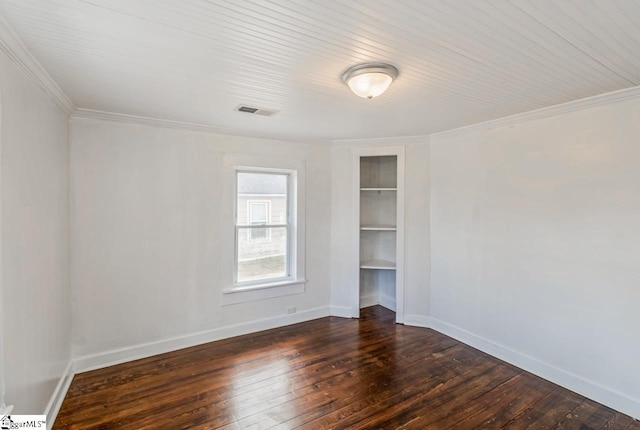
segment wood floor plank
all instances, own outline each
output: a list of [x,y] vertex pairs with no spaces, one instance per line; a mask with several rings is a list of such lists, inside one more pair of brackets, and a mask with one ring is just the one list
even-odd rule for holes
[[[389,355],[382,350],[374,354],[367,354],[361,358],[363,363],[370,362],[374,365],[368,366],[359,365],[343,371],[336,377],[322,380],[291,395],[291,400],[283,402],[279,402],[263,412],[268,417],[277,416],[278,420],[274,425],[290,419],[305,412],[310,408],[314,408],[327,403],[332,403],[346,392],[350,393],[362,386],[363,377],[380,388],[381,384],[375,384],[375,381],[381,381],[383,385],[386,377],[389,373]],[[239,422],[244,426],[250,426],[261,420],[261,416],[254,414]],[[406,345],[407,349],[414,350],[415,346],[423,343],[419,341]],[[403,348],[399,347],[393,351],[402,354]],[[446,342],[447,347],[452,345]],[[319,400],[314,403],[312,399]]]
[[611,419],[617,412],[607,407],[589,399],[586,399],[579,405],[554,427],[555,429],[570,430],[576,429],[583,430],[592,430],[599,429],[611,422]]
[[[367,375],[371,382],[348,391],[345,395],[339,391],[337,398],[328,405],[319,407],[297,416],[293,419],[284,423],[282,428],[300,427],[311,428],[321,428],[331,422],[338,422],[345,423],[347,417],[364,410],[373,411],[372,406],[382,401],[387,400],[402,391],[408,396],[407,386],[414,387],[418,393],[422,392],[432,385],[440,386],[443,379],[451,381],[456,376],[455,371],[446,368],[441,362],[454,355],[460,356],[464,349],[463,345],[459,344],[416,362],[410,363],[402,368],[391,372],[387,368],[376,375]],[[439,371],[426,374],[420,371],[412,371],[415,366],[431,366],[433,370],[439,369]],[[480,373],[488,363],[483,363],[479,366],[474,367],[475,372]],[[434,361],[441,360],[440,364]]]
[[[358,372],[349,384],[333,384],[325,387],[317,396],[324,396],[329,402],[310,404],[305,407],[290,408],[288,420],[281,420],[281,424],[273,428],[293,428],[301,426],[308,428],[322,428],[323,424],[311,423],[315,419],[326,420],[328,416],[331,421],[329,413],[334,411],[340,414],[344,414],[343,409],[354,410],[353,402],[361,402],[366,406],[372,405],[375,401],[390,397],[397,391],[411,382],[416,386],[426,384],[436,375],[420,375],[416,372],[410,372],[411,366],[390,372],[388,367],[376,369],[371,372]],[[368,384],[361,384],[364,377]],[[260,417],[251,417],[256,421]]]
[[[463,428],[501,428],[508,423],[511,417],[518,415],[530,405],[535,403],[555,388],[548,385],[546,381],[524,372],[480,396],[475,398],[472,403],[473,407],[467,407],[457,418],[462,418],[450,427]],[[434,427],[443,428],[441,421]]]
[[622,414],[618,412],[614,412],[610,417],[604,425],[599,430],[606,430],[614,428],[628,428],[632,425],[634,420],[630,417]]
[[524,411],[511,419],[503,428],[510,430],[523,429],[527,430],[540,429],[550,429],[563,419],[568,411],[575,409],[585,399],[582,397],[556,386],[549,394],[538,401],[532,404]]
[[559,428],[640,430],[638,421],[548,382],[432,330],[395,324],[395,314],[379,306],[363,309],[360,320],[330,317],[201,345],[76,375],[62,405],[53,429],[208,429],[390,429],[503,428],[510,429]]
[[[234,400],[243,404],[243,412],[235,415],[236,419],[243,419],[242,423],[246,426],[253,420],[252,415],[263,412],[273,415],[278,408],[290,408],[290,402],[297,402],[298,406],[296,410],[300,410],[300,402],[308,403],[312,396],[325,392],[335,386],[339,386],[344,389],[349,384],[349,380],[354,380],[356,385],[360,383],[358,375],[362,373],[369,373],[386,369],[384,345],[380,345],[375,348],[366,347],[344,352],[340,359],[313,364],[307,368],[293,372],[286,381],[286,389],[284,393],[278,381],[267,381],[273,384],[269,387],[264,388],[268,391],[244,393],[243,398]],[[401,354],[406,349],[412,350],[421,340],[415,340],[404,345],[398,345],[395,351]],[[223,413],[227,405],[220,405],[216,408]],[[215,425],[223,424],[225,420],[217,419]],[[317,375],[313,380],[308,377],[313,374]],[[373,341],[370,345],[377,345]],[[318,369],[311,369],[312,365]]]

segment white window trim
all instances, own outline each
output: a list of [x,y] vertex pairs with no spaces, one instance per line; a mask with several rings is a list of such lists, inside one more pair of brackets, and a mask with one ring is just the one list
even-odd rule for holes
[[[223,158],[223,179],[222,248],[231,251],[223,253],[220,266],[224,272],[222,276],[224,286],[221,293],[221,305],[228,305],[289,295],[305,293],[305,273],[305,161],[268,156],[260,156],[226,153]],[[289,274],[286,278],[272,279],[242,283],[235,282],[236,264],[236,241],[235,214],[237,207],[236,175],[238,170],[250,171],[269,170],[275,173],[291,173],[288,195],[290,200],[291,216],[297,221],[290,225]]]

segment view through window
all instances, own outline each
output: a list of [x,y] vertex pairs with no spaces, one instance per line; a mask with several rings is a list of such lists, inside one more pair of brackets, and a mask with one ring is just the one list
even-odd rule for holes
[[289,274],[289,245],[290,235],[289,202],[288,193],[290,176],[285,173],[253,171],[237,171],[236,220],[236,283],[249,283],[264,280],[272,280],[286,278]]

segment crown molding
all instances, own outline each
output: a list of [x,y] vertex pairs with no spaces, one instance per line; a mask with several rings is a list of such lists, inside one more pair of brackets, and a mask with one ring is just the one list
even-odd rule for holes
[[417,135],[413,136],[402,136],[394,137],[372,138],[344,139],[331,140],[332,145],[339,146],[385,146],[399,144],[420,144],[429,143],[430,139],[430,135]]
[[448,139],[465,133],[515,125],[529,121],[545,118],[617,102],[640,98],[640,86],[635,86],[568,102],[508,116],[427,135],[403,136],[379,138],[349,139],[338,139],[330,141],[334,145],[344,145],[348,146],[359,145],[375,146],[396,143],[417,143]]
[[98,110],[82,108],[77,108],[71,115],[76,118],[86,118],[106,121],[135,124],[167,128],[180,129],[184,129],[203,132],[214,133],[222,133],[225,131],[220,127],[197,123],[187,122],[165,119],[150,117],[127,114]]
[[560,104],[542,108],[497,119],[470,125],[442,132],[431,134],[432,141],[441,140],[446,140],[462,134],[496,128],[511,126],[526,122],[564,114],[617,102],[640,98],[640,86],[631,87]]
[[0,48],[18,68],[67,114],[73,113],[76,108],[74,104],[42,66],[29,51],[18,36],[4,19],[0,16]]
[[165,128],[194,131],[208,133],[273,140],[293,143],[326,146],[330,142],[327,140],[302,138],[257,132],[250,132],[237,129],[226,128],[208,124],[181,121],[113,112],[81,108],[77,108],[71,115],[72,118],[83,118],[114,122]]

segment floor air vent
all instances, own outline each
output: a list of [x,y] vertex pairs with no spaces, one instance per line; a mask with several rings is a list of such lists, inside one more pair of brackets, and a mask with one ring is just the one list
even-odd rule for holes
[[279,112],[280,111],[269,109],[268,109],[253,107],[245,105],[238,105],[235,110],[246,113],[264,116],[272,116]]

